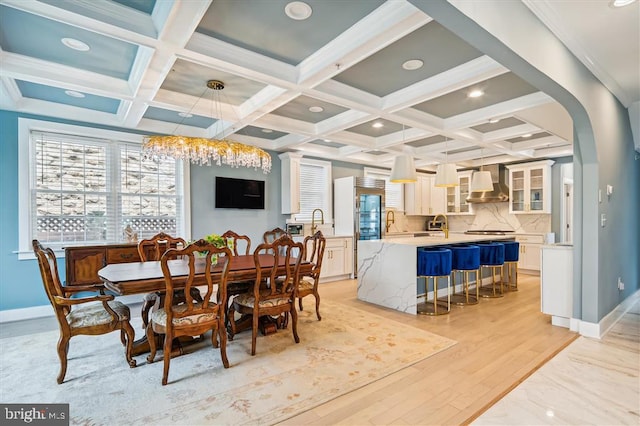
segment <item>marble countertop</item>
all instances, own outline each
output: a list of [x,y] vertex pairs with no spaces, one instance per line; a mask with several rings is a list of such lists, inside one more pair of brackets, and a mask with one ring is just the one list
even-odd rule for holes
[[479,235],[457,234],[450,234],[448,239],[441,235],[433,236],[425,236],[415,237],[411,236],[405,237],[397,237],[380,240],[364,240],[358,241],[359,244],[366,243],[402,245],[418,247],[433,246],[450,244],[465,243],[499,240],[506,240],[513,239],[513,235]]

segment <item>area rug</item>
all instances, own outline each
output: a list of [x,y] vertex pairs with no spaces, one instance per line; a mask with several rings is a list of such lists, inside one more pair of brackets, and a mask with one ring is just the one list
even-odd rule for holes
[[[59,332],[46,332],[1,340],[0,401],[4,403],[70,403],[71,424],[95,425],[146,424],[175,424],[188,425],[211,424],[274,424],[373,382],[427,358],[454,345],[455,341],[360,310],[330,301],[322,301],[323,321],[316,320],[311,298],[306,298],[305,310],[299,313],[298,331],[301,343],[294,343],[290,328],[267,336],[258,335],[256,356],[250,356],[251,332],[240,333],[227,347],[230,368],[224,369],[220,360],[219,350],[210,347],[210,339],[192,346],[187,355],[172,359],[167,386],[161,386],[162,364],[160,351],[155,363],[147,364],[144,356],[137,356],[138,366],[131,370],[125,361],[118,333],[99,336],[78,336],[71,339],[67,376],[62,386],[55,384],[60,365],[55,350]],[[140,332],[139,319],[133,319],[136,333]]]

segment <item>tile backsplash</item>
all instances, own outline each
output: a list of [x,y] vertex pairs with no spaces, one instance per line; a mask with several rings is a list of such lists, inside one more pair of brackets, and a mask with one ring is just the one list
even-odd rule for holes
[[[523,214],[517,215],[509,213],[509,203],[501,203],[474,204],[474,215],[448,215],[449,231],[462,232],[471,229],[500,230],[511,230],[521,233],[551,233],[551,214]],[[396,212],[395,223],[391,225],[390,232],[409,231],[417,231],[426,230],[427,216],[407,216]]]

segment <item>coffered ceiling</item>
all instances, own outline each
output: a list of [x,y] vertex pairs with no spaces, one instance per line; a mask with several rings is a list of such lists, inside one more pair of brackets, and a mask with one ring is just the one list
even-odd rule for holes
[[[151,133],[178,133],[193,136],[216,137],[233,135],[235,139],[279,152],[296,151],[308,156],[389,168],[397,151],[411,152],[419,169],[430,170],[446,156],[461,167],[572,155],[572,123],[567,113],[557,102],[462,40],[405,0],[306,0],[311,16],[300,19],[308,9],[303,3],[278,0],[171,1],[167,0],[0,0],[0,108]],[[223,80],[225,89],[216,93],[205,86],[209,79]],[[474,89],[484,92],[480,97],[468,97]]]

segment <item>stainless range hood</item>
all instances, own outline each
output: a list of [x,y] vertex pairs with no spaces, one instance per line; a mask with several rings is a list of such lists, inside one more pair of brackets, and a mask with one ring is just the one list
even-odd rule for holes
[[491,172],[493,187],[493,191],[479,191],[471,192],[469,196],[465,199],[469,203],[483,203],[504,202],[509,200],[509,189],[505,182],[506,176],[506,171],[503,166],[496,164],[491,165],[486,165],[482,167],[482,170]]

